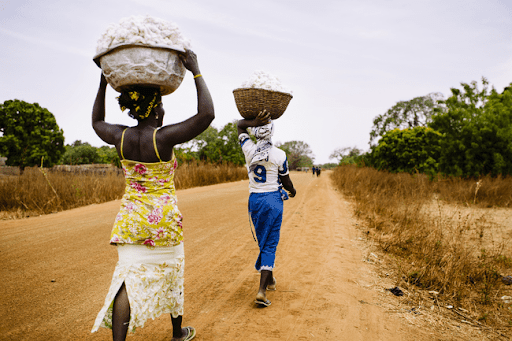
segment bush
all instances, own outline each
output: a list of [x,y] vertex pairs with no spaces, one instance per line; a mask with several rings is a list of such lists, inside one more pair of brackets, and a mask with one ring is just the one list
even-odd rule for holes
[[441,142],[441,153],[439,159],[439,171],[443,174],[450,176],[477,177],[488,175],[512,175],[512,89],[506,87],[502,94],[497,93],[494,89],[487,93],[487,81],[483,78],[483,89],[479,92],[476,81],[469,84],[462,83],[463,89],[452,89],[452,96],[444,102],[448,110],[435,114],[429,126],[443,135]]
[[374,166],[379,170],[384,170],[395,173],[400,172],[413,173],[417,172],[430,175],[438,174],[438,160],[440,152],[440,143],[442,135],[432,129],[424,127],[416,127],[401,130],[395,129],[384,134],[377,146],[373,147],[371,154],[371,158]]

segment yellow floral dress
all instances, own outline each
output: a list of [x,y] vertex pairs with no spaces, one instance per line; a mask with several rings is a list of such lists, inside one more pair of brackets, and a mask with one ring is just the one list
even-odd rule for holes
[[[126,288],[130,305],[130,316],[129,331],[134,332],[136,327],[142,327],[148,318],[154,319],[164,313],[170,313],[174,318],[183,315],[184,250],[183,245],[182,215],[178,209],[174,183],[174,173],[177,167],[177,161],[174,155],[170,161],[154,163],[144,163],[124,159],[122,148],[124,137],[124,131],[121,146],[122,164],[126,182],[125,194],[122,199],[120,211],[116,217],[111,235],[110,243],[117,245],[119,257],[105,302],[96,319],[92,332],[98,331],[99,327],[112,328],[112,311],[114,298],[124,282]],[[153,134],[155,151],[161,161]]]
[[121,160],[126,182],[125,193],[122,199],[120,210],[116,217],[110,240],[111,244],[142,244],[148,246],[175,246],[181,243],[183,239],[182,224],[182,216],[177,206],[177,198],[175,194],[174,179],[174,172],[177,167],[177,162],[173,153],[173,159],[167,162],[151,163],[145,163],[126,160]]

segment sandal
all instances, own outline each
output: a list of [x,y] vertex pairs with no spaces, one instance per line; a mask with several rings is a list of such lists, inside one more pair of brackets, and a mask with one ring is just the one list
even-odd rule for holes
[[271,301],[267,299],[265,295],[258,293],[256,297],[255,302],[257,304],[262,305],[267,307],[271,305]]
[[185,327],[184,329],[188,330],[187,331],[187,335],[183,340],[183,341],[187,341],[191,340],[195,337],[196,333],[195,329],[192,327]]

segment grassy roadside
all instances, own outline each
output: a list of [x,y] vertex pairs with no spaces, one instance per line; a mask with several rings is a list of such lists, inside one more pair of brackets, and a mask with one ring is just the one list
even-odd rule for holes
[[353,200],[356,215],[366,221],[370,235],[382,251],[389,255],[398,274],[397,283],[401,287],[435,293],[437,299],[464,308],[475,322],[510,332],[512,325],[512,307],[502,296],[512,296],[512,286],[505,284],[503,276],[512,275],[512,222],[508,221],[511,228],[507,231],[492,219],[490,211],[497,207],[511,211],[512,182],[510,178],[500,179],[483,178],[479,181],[458,179],[444,179],[432,182],[422,175],[392,174],[369,168],[360,168],[353,166],[343,166],[335,169],[331,176],[334,184],[344,195]]
[[[72,172],[54,171],[37,167],[26,168],[22,175],[8,175],[0,176],[0,219],[14,219],[57,212],[96,203],[101,203],[121,198],[124,193],[125,182],[121,171],[107,171],[102,174],[91,172],[76,173]],[[220,183],[247,179],[247,172],[245,167],[238,167],[227,164],[216,165],[198,161],[180,165],[175,173],[175,183],[176,189],[182,189],[199,186],[205,186]]]

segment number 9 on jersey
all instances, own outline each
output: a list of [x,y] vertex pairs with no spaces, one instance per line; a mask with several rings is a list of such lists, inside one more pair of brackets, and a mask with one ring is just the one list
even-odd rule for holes
[[266,171],[265,167],[261,165],[257,165],[254,170],[254,174],[255,174],[254,180],[259,183],[265,183],[266,181]]

